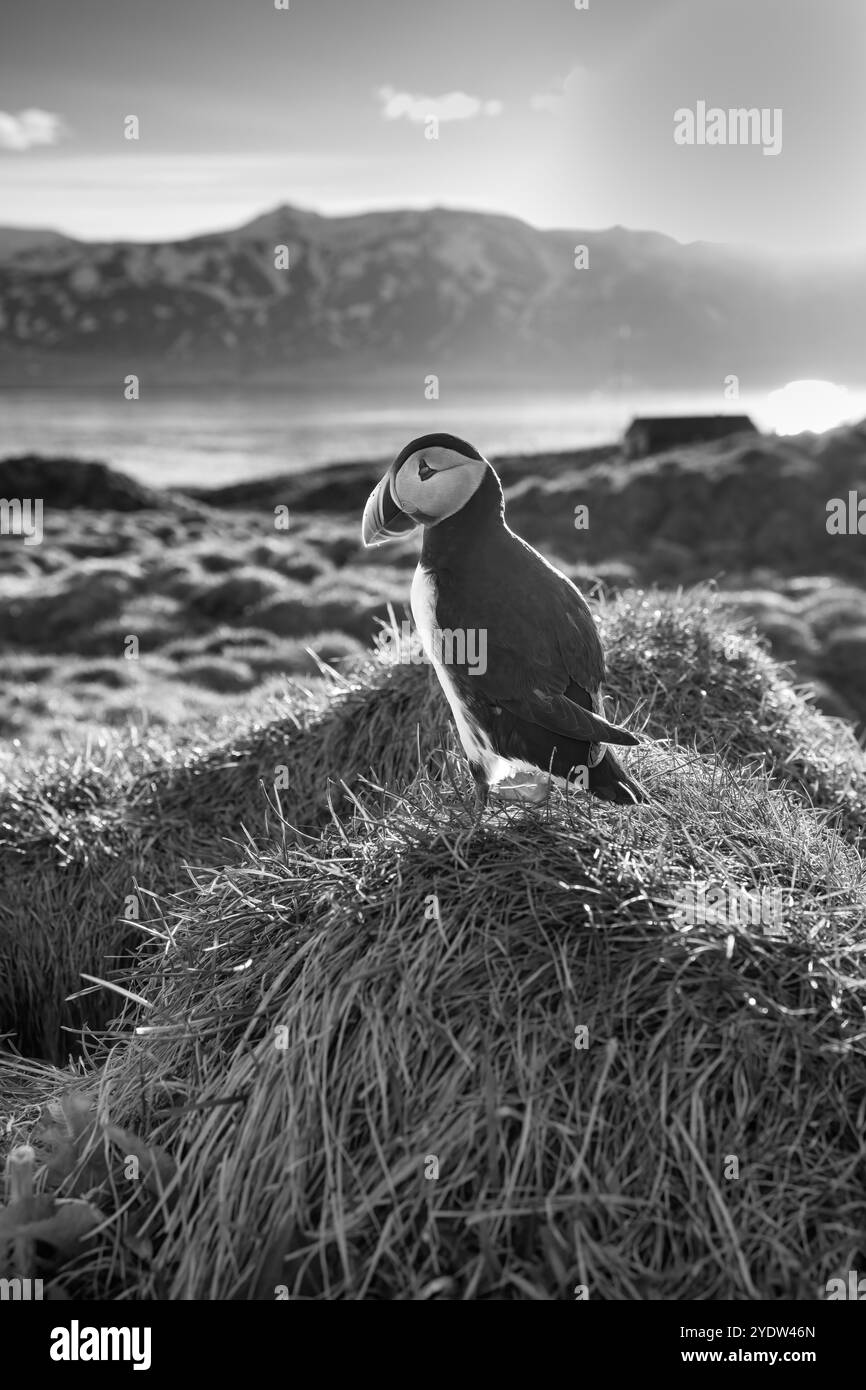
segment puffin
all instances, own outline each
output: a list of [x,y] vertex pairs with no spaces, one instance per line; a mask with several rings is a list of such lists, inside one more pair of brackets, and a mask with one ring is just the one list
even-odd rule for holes
[[602,696],[605,668],[602,644],[590,610],[578,587],[507,525],[501,480],[488,460],[469,442],[448,433],[430,433],[414,439],[401,450],[366,502],[361,526],[364,547],[379,546],[423,527],[422,547],[411,590],[411,611],[424,653],[433,666],[450,709],[474,781],[476,813],[487,807],[490,791],[510,801],[547,802],[552,784],[578,783],[603,801],[632,805],[647,799],[644,790],[624,769],[609,746],[635,746],[639,738],[605,719]]

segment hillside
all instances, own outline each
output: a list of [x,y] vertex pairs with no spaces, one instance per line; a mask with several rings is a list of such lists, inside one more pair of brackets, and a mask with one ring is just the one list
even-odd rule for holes
[[42,255],[47,251],[53,252],[62,247],[70,249],[80,244],[73,239],[46,228],[28,228],[0,226],[0,261],[15,259],[22,266],[27,264],[31,254],[37,257]]
[[[418,538],[366,553],[359,543],[359,515],[382,464],[350,463],[186,494],[148,489],[102,464],[30,457],[0,460],[0,496],[41,496],[45,505],[43,542],[34,547],[0,536],[0,737],[32,748],[93,723],[170,729],[192,717],[213,719],[241,707],[261,717],[282,691],[286,676],[306,682],[320,674],[311,650],[340,667],[369,651],[377,620],[405,615]],[[609,595],[637,585],[717,583],[724,612],[746,617],[777,658],[793,664],[796,680],[813,685],[822,708],[866,726],[866,561],[863,535],[828,535],[826,504],[831,497],[866,496],[866,426],[786,440],[756,436],[626,464],[615,448],[498,459],[511,525],[585,587]],[[289,530],[276,530],[274,507],[288,507]],[[588,507],[588,528],[574,529],[577,506]],[[125,659],[128,636],[138,638],[137,659]]]
[[[763,255],[705,243],[683,245],[659,234],[625,229],[542,231],[510,217],[438,208],[328,218],[285,204],[239,228],[168,243],[87,243],[14,229],[0,235],[0,384],[114,382],[118,360],[153,382],[281,381],[330,369],[338,377],[406,368],[495,379],[505,371],[522,381],[579,382],[582,389],[692,387],[719,389],[732,369],[754,386],[819,375],[852,381],[862,373],[861,331],[866,312],[866,259],[854,257],[837,264],[778,264]],[[589,247],[589,268],[575,269],[576,246]],[[288,248],[289,269],[275,269],[277,246]]]
[[[78,972],[117,978],[132,993],[126,1000],[86,981],[78,1009],[91,1023],[122,1007],[122,1018],[68,1071],[7,1055],[0,1068],[4,1147],[28,1138],[46,1165],[42,1269],[56,1293],[83,1297],[571,1300],[578,1285],[593,1299],[815,1299],[823,1282],[863,1262],[866,1156],[857,1116],[866,1077],[862,935],[866,758],[840,726],[811,710],[762,651],[741,640],[736,657],[712,596],[627,595],[603,613],[614,697],[658,739],[632,755],[654,802],[632,811],[556,795],[548,812],[496,811],[474,830],[468,775],[452,754],[441,700],[421,667],[370,668],[264,726],[240,722],[224,742],[203,731],[173,752],[121,740],[17,768],[2,797],[3,1021],[30,1050],[50,1047]],[[681,903],[702,884],[755,894],[778,905],[773,920],[723,916],[684,926]],[[51,1194],[77,1199],[77,1238],[52,1215]],[[128,893],[139,903],[139,920],[117,921]],[[26,1218],[7,1207],[5,1227],[26,1233]],[[137,1184],[122,1176],[131,1153],[141,1165]],[[113,956],[140,941],[136,963]]]
[[[863,934],[866,754],[840,712],[865,721],[862,535],[827,535],[827,498],[866,490],[864,427],[816,438],[736,440],[627,465],[614,448],[499,461],[511,522],[591,591],[607,654],[610,710],[644,735],[626,759],[652,800],[630,810],[556,791],[544,812],[496,806],[475,825],[470,781],[439,689],[426,666],[382,659],[376,624],[401,621],[418,539],[379,552],[359,550],[359,511],[380,465],[343,465],[192,494],[146,488],[103,464],[33,457],[0,461],[0,494],[44,499],[43,543],[0,540],[0,1158],[27,1140],[36,1153],[37,1198],[0,1204],[0,1276],[44,1277],[47,1297],[97,1299],[573,1300],[810,1299],[866,1260],[866,1156],[859,1119],[865,1079]],[[589,506],[589,529],[574,529],[574,506]],[[274,527],[274,506],[288,507],[289,530]],[[809,676],[822,708],[797,687]]]
[[[318,833],[333,807],[352,807],[341,787],[371,774],[389,790],[404,785],[447,739],[447,713],[425,666],[383,667],[373,661],[323,707],[324,695],[294,700],[291,710],[265,723],[240,716],[221,738],[202,726],[151,743],[110,741],[81,754],[15,760],[0,788],[0,875],[7,888],[0,914],[0,1030],[12,1029],[26,1053],[63,1056],[59,1026],[105,1022],[105,998],[71,1006],[64,1003],[82,970],[98,974],[105,959],[117,959],[138,940],[138,927],[124,920],[117,907],[139,883],[150,895],[178,888],[186,863],[205,863],[263,818],[262,792],[284,767],[289,790],[278,795],[282,813],[300,833]],[[608,688],[624,710],[640,707],[650,735],[715,752],[737,764],[758,758],[772,776],[799,786],[803,798],[831,813],[856,842],[866,829],[862,780],[863,755],[843,724],[825,720],[791,691],[759,649],[740,636],[736,656],[729,656],[723,638],[708,631],[719,615],[718,601],[701,592],[678,608],[659,596],[626,596],[605,613],[604,629],[612,644]],[[59,911],[66,926],[60,939],[53,928]],[[389,729],[404,731],[389,744]]]

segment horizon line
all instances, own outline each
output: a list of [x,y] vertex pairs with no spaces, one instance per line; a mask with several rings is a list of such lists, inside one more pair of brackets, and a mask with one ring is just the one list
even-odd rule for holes
[[[43,233],[60,237],[83,246],[113,244],[150,245],[173,244],[240,231],[257,221],[284,210],[331,222],[391,213],[451,213],[491,219],[506,220],[531,229],[543,235],[624,232],[639,236],[658,236],[684,249],[702,246],[746,255],[775,256],[791,261],[814,256],[814,249],[784,248],[767,243],[718,241],[702,238],[686,241],[660,228],[634,227],[619,223],[596,226],[540,225],[511,212],[477,208],[468,205],[437,202],[418,204],[394,202],[362,207],[347,211],[329,212],[305,204],[279,201],[240,221],[221,226],[210,226],[179,235],[144,238],[129,236],[115,236],[104,239],[76,235],[55,224],[7,222],[0,223],[0,231]],[[827,259],[840,261],[866,255],[866,246],[837,250],[827,252]]]

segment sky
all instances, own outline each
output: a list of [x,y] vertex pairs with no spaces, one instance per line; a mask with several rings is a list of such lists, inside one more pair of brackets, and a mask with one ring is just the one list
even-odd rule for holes
[[[287,0],[175,0],[18,0],[13,21],[7,6],[0,60],[0,225],[50,227],[90,239],[162,240],[237,225],[285,201],[331,214],[387,207],[442,205],[508,213],[538,226],[594,229],[618,224],[661,231],[679,239],[742,243],[819,258],[866,245],[866,0],[578,0],[463,0]],[[764,132],[737,144],[726,113],[741,106],[765,112]],[[700,104],[723,111],[725,143],[699,143]],[[138,117],[138,140],[123,135],[127,116]]]

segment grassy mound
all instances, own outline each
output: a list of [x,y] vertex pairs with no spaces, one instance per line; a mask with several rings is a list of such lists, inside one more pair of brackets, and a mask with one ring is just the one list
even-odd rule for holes
[[[367,665],[327,699],[306,698],[289,714],[265,724],[243,724],[216,740],[207,732],[173,752],[161,746],[107,741],[83,755],[12,765],[0,787],[0,1029],[11,1032],[21,1052],[62,1061],[72,1040],[61,1029],[101,1026],[115,1009],[104,991],[68,1003],[84,972],[105,979],[140,941],[138,889],[146,900],[178,890],[187,880],[186,866],[221,865],[237,854],[235,844],[265,824],[270,800],[300,834],[313,834],[350,804],[342,782],[369,801],[363,778],[398,792],[450,742],[446,705],[425,667]],[[649,736],[677,739],[685,759],[691,746],[735,765],[756,762],[808,802],[825,809],[848,838],[859,840],[866,825],[866,760],[846,726],[817,714],[755,643],[720,622],[718,603],[709,590],[682,597],[651,593],[626,596],[605,608],[602,617],[610,669],[609,691],[622,714],[637,709]]]
[[788,670],[774,661],[732,617],[723,595],[700,586],[675,596],[661,589],[629,595],[610,606],[603,623],[613,644],[608,687],[622,710],[641,709],[649,737],[672,738],[737,765],[758,763],[809,803],[826,810],[843,833],[860,843],[866,833],[866,755],[846,721],[820,714],[806,693],[794,687]]
[[379,667],[367,682],[359,680],[337,692],[325,710],[315,699],[299,700],[297,711],[215,742],[206,732],[176,752],[158,744],[132,747],[106,741],[86,759],[79,755],[17,765],[0,790],[0,880],[9,890],[0,896],[0,1031],[11,1030],[21,1052],[62,1060],[72,1041],[60,1030],[101,1025],[115,1008],[106,995],[70,1003],[66,997],[80,985],[81,972],[101,976],[115,969],[140,941],[136,895],[168,892],[187,879],[186,865],[221,863],[231,855],[245,828],[258,829],[266,818],[268,797],[276,796],[301,829],[320,826],[329,815],[329,800],[342,794],[328,780],[351,782],[374,771],[389,782],[409,781],[418,763],[415,738],[392,739],[416,716],[430,737],[447,732],[438,696],[424,675],[393,680]]
[[[31,1139],[60,1194],[86,1200],[103,1225],[53,1268],[54,1285],[70,1296],[144,1298],[572,1299],[579,1284],[595,1299],[815,1298],[821,1282],[861,1263],[866,1250],[866,1145],[861,1134],[866,1075],[862,949],[863,864],[853,846],[792,795],[770,789],[766,777],[658,746],[637,754],[637,773],[656,790],[656,803],[623,815],[616,807],[557,797],[548,813],[500,812],[473,834],[462,796],[469,785],[418,778],[402,794],[359,805],[307,840],[275,820],[272,837],[164,902],[148,924],[154,943],[127,982],[135,996],[101,1051],[74,1075],[8,1063],[9,1108],[19,1112],[8,1139]],[[700,883],[777,891],[782,909],[772,924],[723,920],[683,927],[677,895]],[[51,1100],[35,1129],[33,1106]]]

